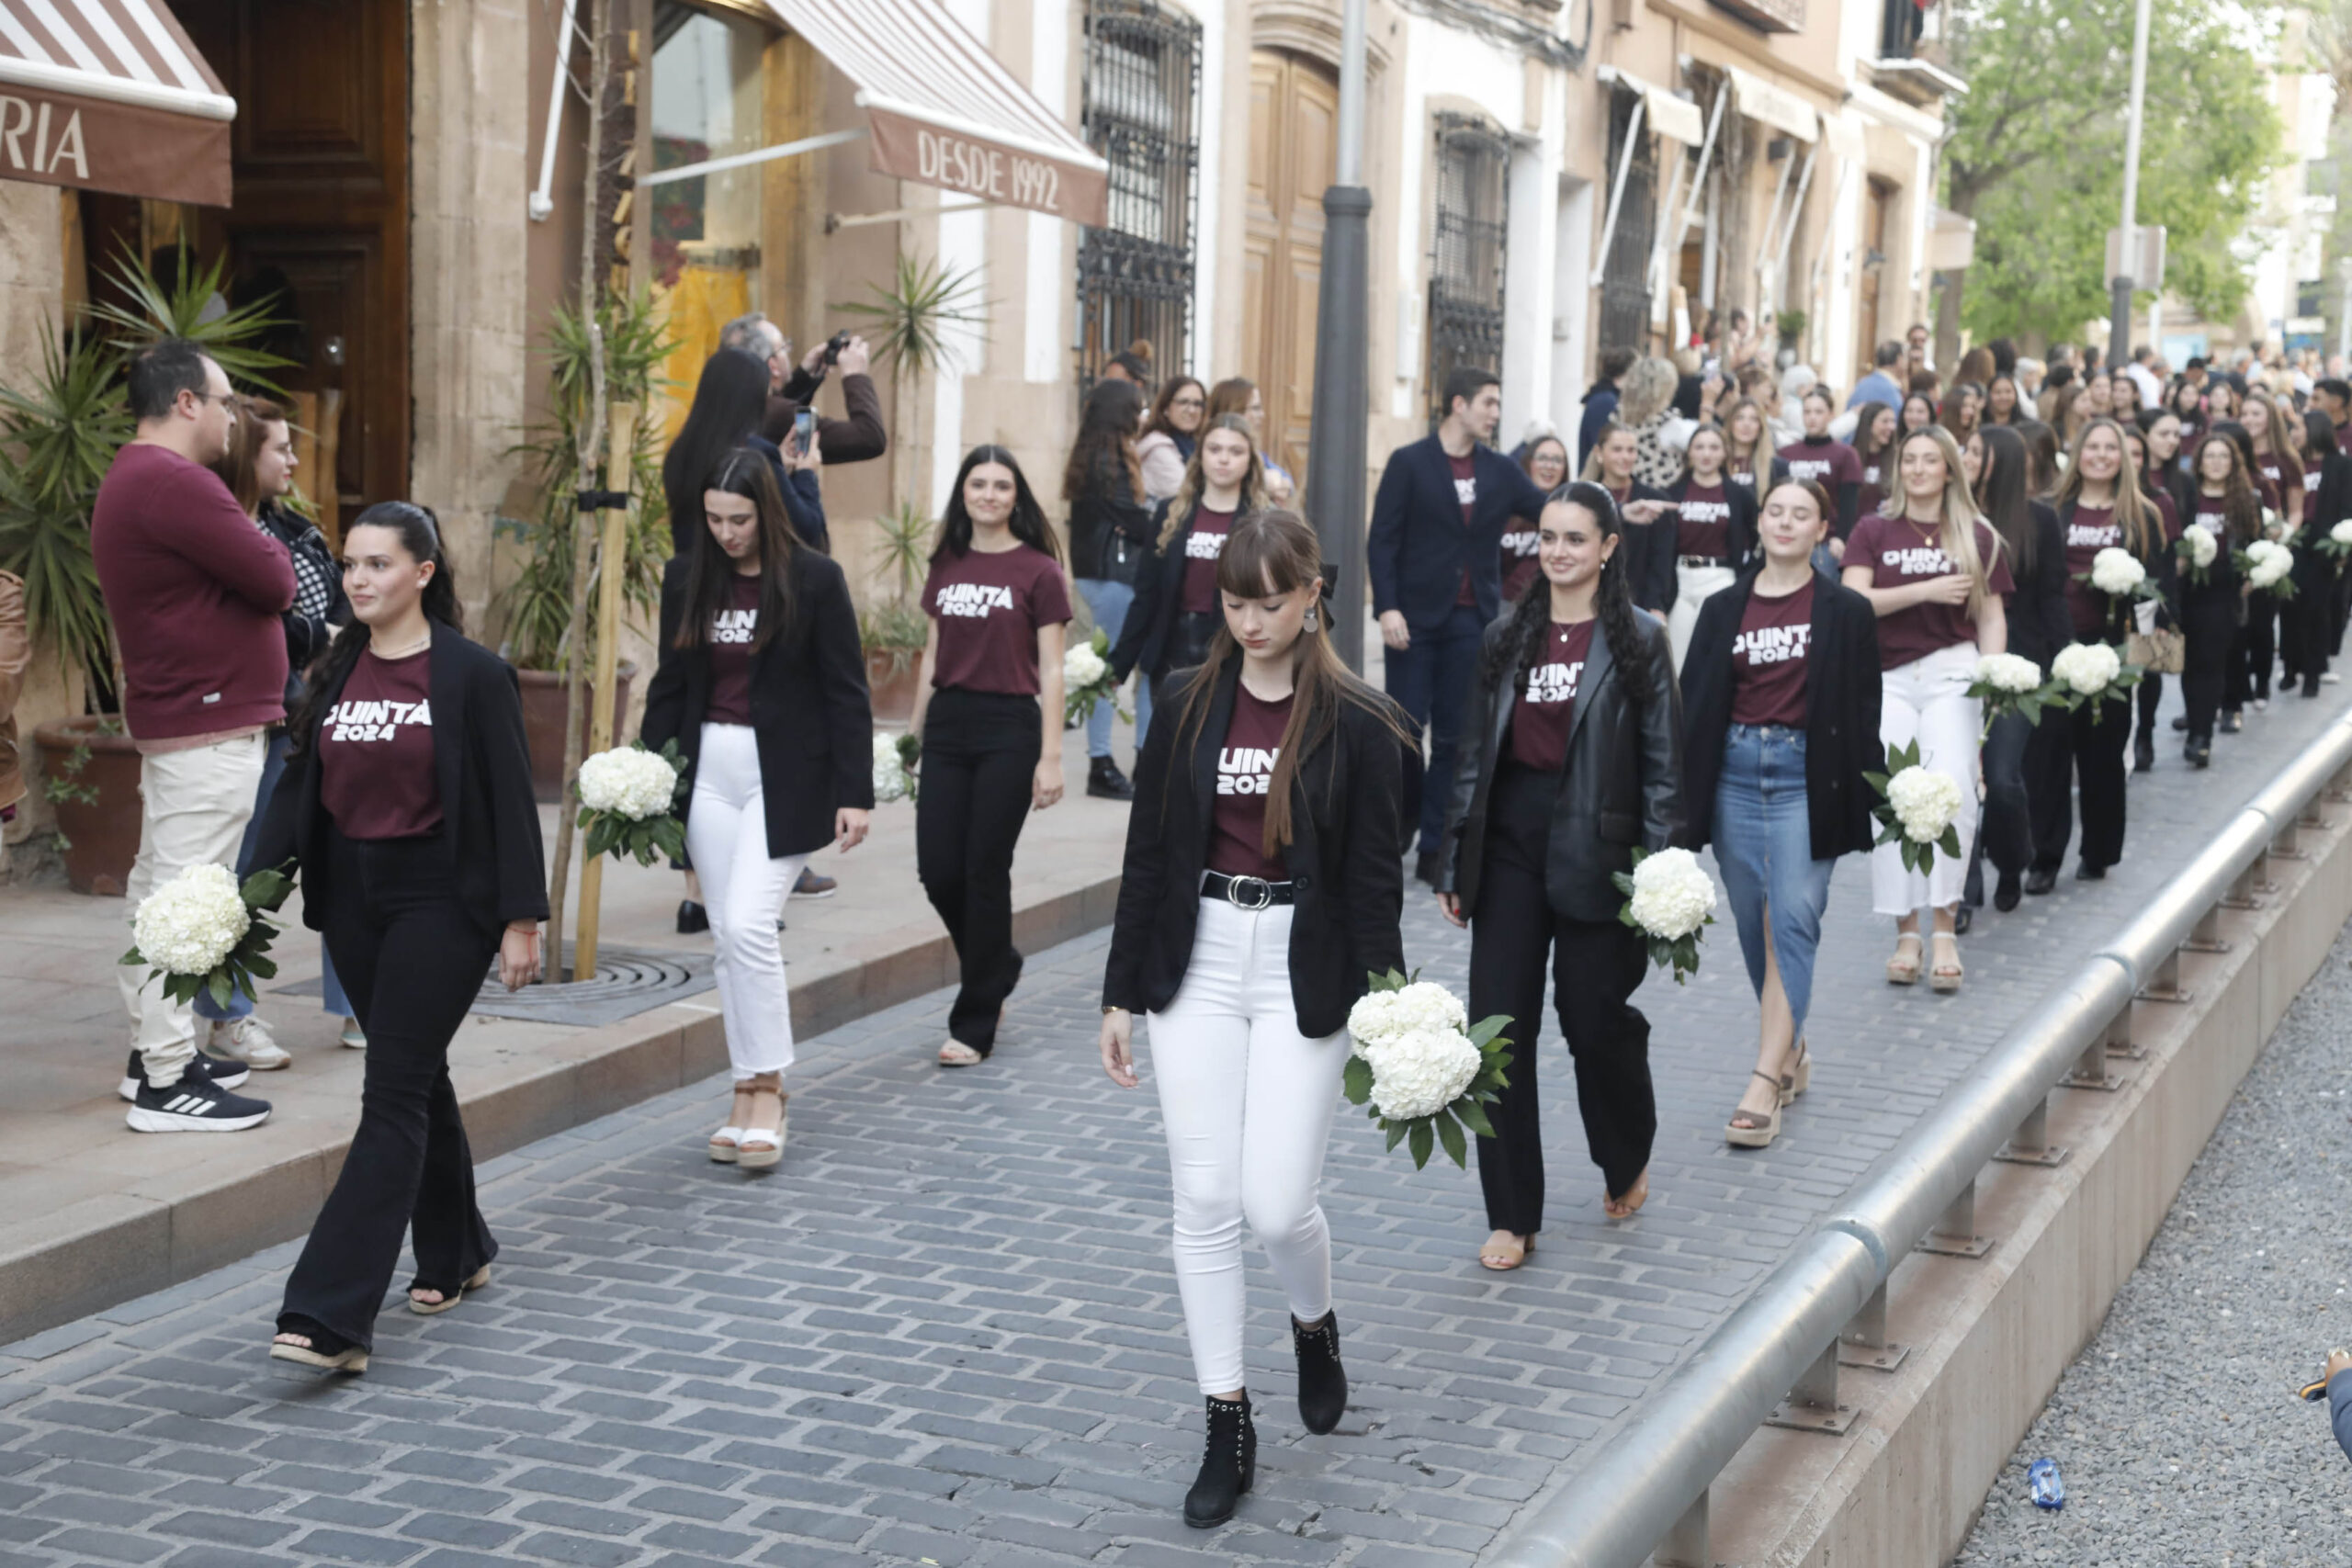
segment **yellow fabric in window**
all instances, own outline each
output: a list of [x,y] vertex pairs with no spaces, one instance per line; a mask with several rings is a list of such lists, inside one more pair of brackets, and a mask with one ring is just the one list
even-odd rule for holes
[[720,332],[726,322],[751,310],[749,276],[741,271],[688,265],[682,268],[676,285],[666,290],[656,288],[656,297],[666,308],[667,329],[675,344],[663,364],[662,375],[672,383],[663,415],[665,440],[674,437],[683,423],[704,364],[718,348]]

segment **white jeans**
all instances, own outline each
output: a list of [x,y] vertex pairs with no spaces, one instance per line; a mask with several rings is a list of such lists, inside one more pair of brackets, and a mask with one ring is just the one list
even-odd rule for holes
[[[126,920],[133,919],[141,900],[190,866],[211,862],[234,869],[243,838],[254,807],[266,750],[266,737],[259,733],[194,749],[141,757],[140,787],[142,806],[140,848],[126,886]],[[160,1088],[175,1085],[196,1052],[195,1016],[189,1004],[175,1002],[162,995],[160,980],[149,983],[150,964],[118,964],[118,984],[151,1085]]]
[[700,881],[715,949],[715,974],[734,1078],[739,1083],[766,1073],[783,1073],[795,1059],[786,977],[775,922],[808,856],[769,857],[762,782],[753,731],[747,726],[706,723],[701,728],[695,783],[689,807],[686,833],[688,854]]
[[1917,913],[1923,906],[1948,909],[1962,897],[1972,844],[1977,829],[1980,704],[1966,696],[1979,657],[1973,645],[1954,645],[1883,673],[1880,736],[1888,750],[1919,740],[1921,765],[1952,778],[1960,785],[1963,805],[1955,821],[1960,852],[1955,858],[1937,851],[1931,871],[1924,875],[1903,867],[1899,844],[1883,844],[1872,850],[1871,863],[1873,908],[1878,915],[1899,917]]
[[1204,1394],[1222,1395],[1244,1386],[1245,1296],[1241,1225],[1245,1218],[1266,1252],[1297,1320],[1313,1324],[1330,1311],[1330,1236],[1318,1198],[1320,1174],[1350,1043],[1344,1031],[1316,1040],[1299,1034],[1286,960],[1294,909],[1241,910],[1223,898],[1203,899],[1187,976],[1166,1010],[1149,1015],[1148,1047],[1170,1150],[1173,1195],[1173,1256],[1199,1386]]
[[1668,619],[1672,668],[1679,675],[1701,608],[1707,598],[1736,581],[1736,573],[1727,566],[1691,567],[1677,563],[1677,596]]

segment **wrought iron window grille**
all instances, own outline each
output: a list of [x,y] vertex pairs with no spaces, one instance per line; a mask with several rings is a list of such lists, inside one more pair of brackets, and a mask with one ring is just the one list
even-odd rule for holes
[[1139,339],[1151,344],[1156,376],[1182,373],[1189,351],[1198,196],[1198,107],[1203,32],[1197,21],[1148,0],[1088,0],[1084,24],[1081,134],[1110,165],[1109,222],[1082,231],[1077,264],[1080,325],[1077,370],[1081,389],[1091,385],[1106,361]]
[[1436,196],[1427,311],[1427,381],[1431,429],[1444,417],[1444,385],[1454,369],[1471,366],[1498,371],[1503,334],[1510,140],[1483,118],[1442,112],[1436,118],[1433,181]]

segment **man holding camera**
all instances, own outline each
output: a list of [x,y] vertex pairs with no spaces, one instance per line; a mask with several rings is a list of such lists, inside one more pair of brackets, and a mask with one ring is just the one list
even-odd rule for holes
[[764,313],[753,312],[732,320],[721,329],[719,346],[743,350],[765,360],[770,367],[770,393],[760,434],[780,447],[791,434],[794,421],[802,408],[809,406],[830,370],[838,367],[846,418],[837,420],[819,415],[815,423],[820,446],[829,468],[882,457],[888,445],[879,399],[868,372],[869,352],[864,338],[843,332],[809,352],[796,368],[791,360],[791,342]]

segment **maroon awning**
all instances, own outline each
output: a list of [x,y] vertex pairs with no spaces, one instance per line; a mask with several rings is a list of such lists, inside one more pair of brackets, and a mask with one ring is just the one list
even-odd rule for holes
[[0,0],[0,177],[219,207],[231,204],[232,129],[236,106],[166,8],[155,0]]

